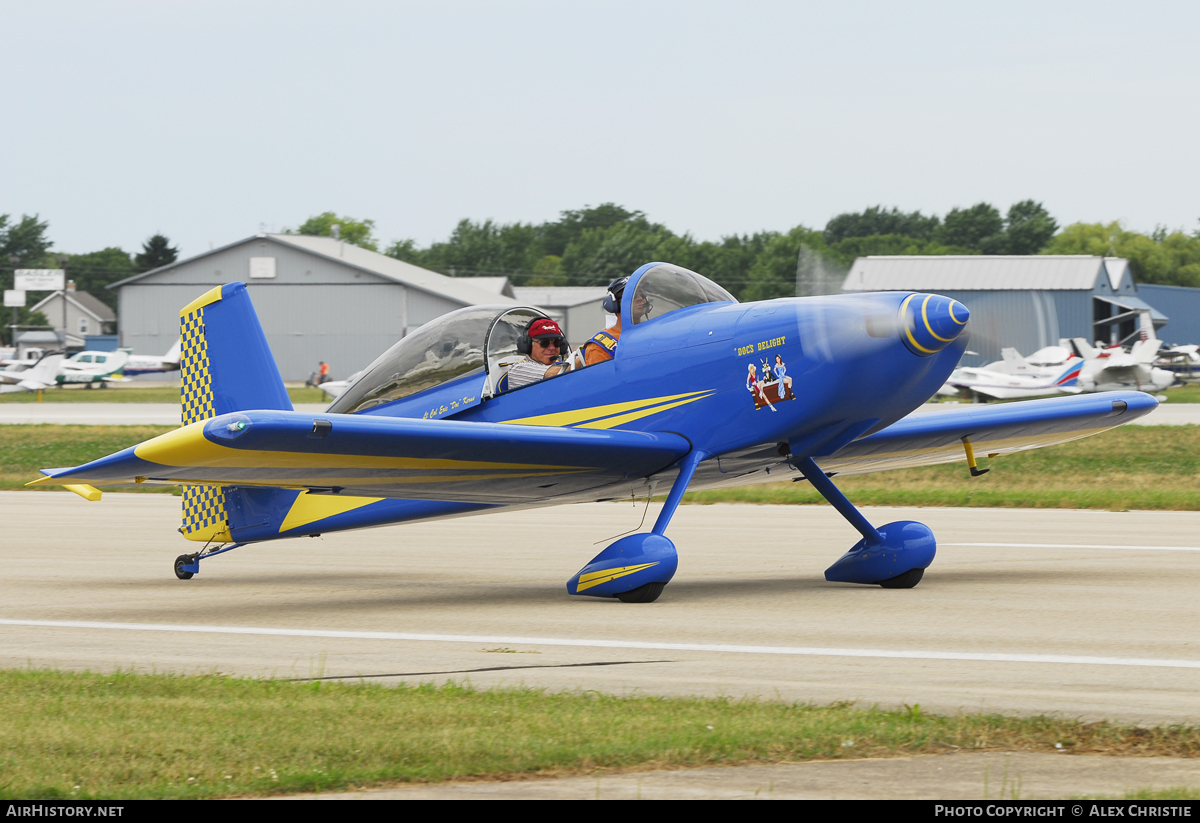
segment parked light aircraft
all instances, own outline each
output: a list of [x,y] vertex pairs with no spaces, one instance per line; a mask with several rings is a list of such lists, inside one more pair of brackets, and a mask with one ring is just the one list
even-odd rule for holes
[[0,393],[8,393],[44,390],[55,386],[64,356],[63,352],[52,352],[42,356],[32,367],[15,369],[11,366],[0,371]]
[[318,384],[317,387],[331,400],[335,400],[351,385],[363,374],[365,370],[363,370],[350,375],[346,380],[329,380],[323,383]]
[[[811,483],[863,537],[825,572],[826,580],[906,588],[916,585],[935,557],[936,539],[927,525],[908,520],[874,526],[836,489],[832,476],[963,460],[978,475],[976,452],[993,456],[1074,440],[1132,421],[1156,408],[1155,399],[1141,392],[1118,392],[906,416],[942,386],[966,348],[967,307],[941,295],[907,293],[848,294],[739,304],[717,284],[683,268],[655,262],[633,272],[619,304],[623,329],[614,359],[505,393],[505,369],[529,343],[523,329],[543,312],[532,307],[476,306],[452,312],[418,329],[383,354],[322,414],[294,412],[243,283],[217,286],[182,309],[183,427],[80,467],[45,469],[36,484],[62,485],[94,500],[99,486],[141,483],[183,484],[183,536],[204,546],[175,560],[175,574],[185,580],[199,571],[200,561],[253,542],[497,510],[640,497],[667,490],[667,500],[651,530],[615,540],[567,581],[567,593],[643,602],[654,601],[675,573],[679,555],[665,532],[686,490],[792,479]],[[633,304],[649,308],[632,317]]]
[[994,399],[1020,399],[1057,394],[1077,394],[1082,390],[1079,377],[1085,361],[1061,347],[1045,347],[1027,359],[1022,357],[1015,348],[1007,347],[1002,350],[1003,359],[981,367],[960,367],[953,371],[945,385],[952,390]]
[[4,367],[4,371],[17,371],[32,367],[35,364],[48,352],[39,348],[30,348],[24,350],[21,358],[7,357],[0,359],[0,366]]
[[1086,361],[1079,378],[1079,385],[1085,391],[1108,391],[1132,389],[1149,392],[1163,391],[1175,384],[1175,375],[1170,371],[1152,365],[1157,357],[1161,342],[1154,337],[1134,342],[1129,353],[1119,346],[1100,349],[1093,348],[1083,338],[1074,338],[1071,342]]
[[180,370],[181,347],[182,343],[181,338],[177,340],[162,357],[156,356],[129,354],[124,370],[124,375],[128,377],[150,373],[160,373],[176,371]]
[[1154,367],[1166,370],[1172,373],[1176,380],[1186,383],[1190,383],[1200,381],[1200,346],[1192,344],[1162,348],[1158,351],[1158,358],[1153,362]]
[[123,371],[129,357],[127,350],[115,351],[85,351],[77,353],[62,363],[54,382],[60,385],[70,385],[83,384],[89,388],[93,385],[105,386],[111,383],[124,382]]

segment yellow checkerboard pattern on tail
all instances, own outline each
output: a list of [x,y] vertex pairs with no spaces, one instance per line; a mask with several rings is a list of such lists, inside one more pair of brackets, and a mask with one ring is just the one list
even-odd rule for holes
[[[204,321],[205,306],[199,306],[181,315],[181,361],[182,383],[181,397],[182,423],[186,425],[211,418],[215,415],[212,394],[212,385]],[[224,493],[221,487],[185,486],[183,492],[183,523],[180,530],[187,539],[204,542],[213,540],[224,541],[229,539]]]

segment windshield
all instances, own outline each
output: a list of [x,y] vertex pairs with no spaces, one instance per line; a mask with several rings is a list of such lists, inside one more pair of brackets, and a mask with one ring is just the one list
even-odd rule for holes
[[703,303],[718,302],[737,302],[733,296],[717,284],[694,272],[674,265],[662,264],[645,272],[639,280],[630,307],[631,318],[634,325],[665,315],[679,309]]
[[507,306],[478,306],[461,309],[431,321],[397,343],[368,367],[363,376],[334,401],[328,409],[329,413],[352,413],[410,396],[471,373],[484,371],[484,345],[488,329],[497,314],[505,310]]

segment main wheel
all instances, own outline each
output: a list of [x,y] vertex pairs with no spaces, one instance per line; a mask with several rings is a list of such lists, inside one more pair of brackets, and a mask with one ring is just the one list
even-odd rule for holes
[[903,589],[915,587],[923,577],[924,569],[920,568],[916,568],[889,579],[877,582],[880,587],[894,589]]
[[648,603],[656,601],[663,591],[666,584],[659,582],[652,582],[616,596],[620,601],[628,603]]
[[184,565],[190,565],[193,561],[193,557],[189,555],[181,555],[174,560],[174,572],[177,577],[182,580],[190,579],[194,576],[194,572],[182,570]]

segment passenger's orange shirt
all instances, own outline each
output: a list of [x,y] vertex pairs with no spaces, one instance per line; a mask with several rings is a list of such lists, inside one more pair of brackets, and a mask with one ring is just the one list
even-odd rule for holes
[[585,344],[584,357],[586,365],[592,365],[613,359],[620,335],[620,326],[619,325],[598,333]]

